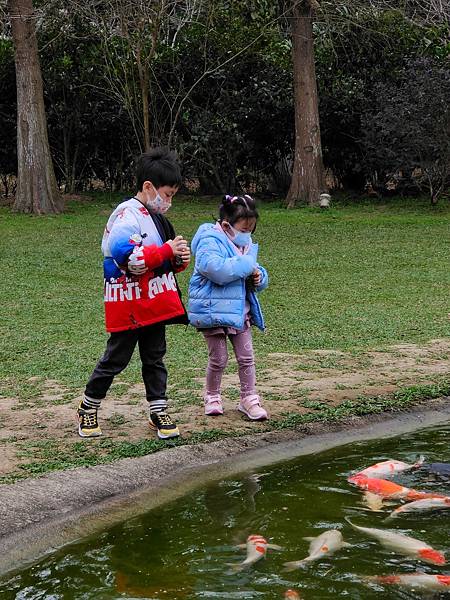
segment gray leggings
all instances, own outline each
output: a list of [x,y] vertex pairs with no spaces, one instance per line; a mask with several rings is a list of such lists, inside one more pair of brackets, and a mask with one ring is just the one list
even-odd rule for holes
[[213,334],[203,333],[208,346],[209,358],[206,373],[206,390],[207,394],[220,394],[222,376],[228,362],[227,336],[230,339],[238,365],[241,398],[251,395],[256,393],[256,373],[252,339],[251,329],[249,326],[245,331],[235,334],[229,334],[221,333]]

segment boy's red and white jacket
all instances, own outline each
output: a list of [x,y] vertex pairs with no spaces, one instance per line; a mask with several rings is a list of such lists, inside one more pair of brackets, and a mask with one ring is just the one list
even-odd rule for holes
[[[108,332],[122,331],[162,322],[187,323],[186,313],[174,274],[183,270],[187,265],[176,267],[171,246],[165,242],[175,237],[175,233],[170,222],[162,215],[149,213],[145,206],[135,198],[124,200],[113,212],[107,222],[102,241],[102,250],[104,257],[104,295],[106,328]],[[134,275],[127,269],[130,261],[135,265],[144,266],[148,269],[142,275]]]

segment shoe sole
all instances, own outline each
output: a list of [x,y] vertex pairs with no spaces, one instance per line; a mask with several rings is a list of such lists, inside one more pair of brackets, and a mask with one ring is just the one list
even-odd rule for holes
[[180,436],[180,434],[179,432],[169,435],[162,434],[153,424],[154,423],[149,422],[149,426],[152,431],[157,432],[157,435],[159,439],[168,439],[175,438]]
[[78,431],[78,433],[80,437],[85,438],[89,438],[100,437],[102,434],[102,432],[100,432],[92,434],[88,434],[88,435],[83,432],[79,426]]
[[267,416],[257,417],[253,417],[248,414],[243,408],[239,407],[236,409],[248,417],[250,420],[255,421],[261,421],[268,420],[268,414]]
[[206,412],[206,410],[204,414],[207,416],[220,416],[224,414],[223,411],[216,411]]

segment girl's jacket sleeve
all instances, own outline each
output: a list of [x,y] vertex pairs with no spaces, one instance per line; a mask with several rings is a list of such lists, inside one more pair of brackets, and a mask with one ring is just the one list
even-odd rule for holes
[[258,264],[257,263],[257,267],[260,271],[262,275],[261,281],[259,285],[256,288],[256,292],[259,292],[267,288],[269,281],[268,274],[265,268]]
[[199,241],[196,251],[196,256],[195,267],[201,274],[217,285],[225,285],[238,279],[243,279],[251,275],[257,265],[255,257],[251,254],[228,257],[223,255],[223,248],[221,249],[222,244],[217,240],[212,237],[208,237]]
[[125,210],[122,216],[115,221],[111,229],[109,236],[109,248],[113,259],[120,267],[126,269],[129,257],[133,253],[140,253],[142,259],[147,267],[151,269],[155,268],[161,265],[164,261],[173,257],[173,251],[169,244],[165,243],[161,246],[154,244],[143,247],[139,247],[142,241],[138,224],[131,211]]
[[[267,270],[258,263],[256,263],[256,267],[261,273],[261,280],[260,284],[256,288],[255,292],[259,292],[267,288],[269,280]],[[258,244],[253,244],[249,252],[255,258],[255,262],[257,260],[258,248]]]

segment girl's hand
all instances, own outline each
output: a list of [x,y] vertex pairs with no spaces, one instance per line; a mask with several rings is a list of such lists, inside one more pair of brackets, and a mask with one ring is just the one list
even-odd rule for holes
[[257,287],[261,284],[262,278],[262,274],[260,270],[259,269],[255,269],[252,276],[253,276],[253,283],[255,287]]

